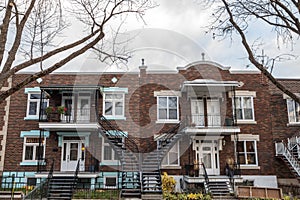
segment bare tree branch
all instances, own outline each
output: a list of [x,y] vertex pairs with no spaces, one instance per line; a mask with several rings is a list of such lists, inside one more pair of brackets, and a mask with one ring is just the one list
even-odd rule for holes
[[234,19],[234,17],[226,0],[222,0],[223,3],[229,16],[229,20],[235,29],[239,34],[242,40],[242,43],[247,52],[249,61],[263,73],[274,85],[284,93],[291,97],[293,99],[298,102],[300,102],[300,98],[288,89],[274,78],[271,73],[268,72],[266,68],[262,64],[257,61],[253,53],[251,48],[248,43],[245,35],[243,31],[239,26]]
[[[102,44],[108,42],[103,38],[108,36],[110,26],[116,27],[117,32],[121,31],[117,24],[122,24],[128,14],[134,14],[141,17],[145,11],[153,6],[152,0],[64,0],[64,5],[61,4],[61,0],[22,0],[16,1],[12,0],[8,0],[7,6],[4,2],[0,2],[0,16],[1,20],[0,29],[0,66],[1,70],[0,77],[0,104],[6,98],[37,78],[44,76],[50,73],[64,65],[76,57],[93,48],[102,59],[102,61],[110,59],[111,63],[119,60],[124,63],[128,56],[119,53],[118,49],[112,44],[113,48],[107,49],[101,49],[101,46],[96,46],[101,40]],[[82,22],[85,28],[81,29],[79,33],[87,36],[77,38],[72,41],[65,44],[61,44],[60,37],[69,24],[65,23],[69,18],[73,19],[77,19],[76,23]],[[33,74],[16,84],[5,92],[4,86],[6,86],[7,80],[21,70],[24,70],[39,63],[41,68]],[[64,56],[66,52],[68,56]],[[56,64],[48,64],[52,62]],[[43,63],[47,63],[44,67]]]
[[60,61],[54,64],[54,65],[43,71],[41,71],[32,75],[30,75],[19,83],[14,86],[6,91],[2,92],[0,95],[0,102],[4,101],[7,97],[11,95],[25,86],[29,83],[36,80],[36,79],[44,76],[54,71],[67,63],[78,56],[84,53],[91,48],[96,44],[102,39],[104,38],[104,34],[103,32],[99,32],[101,33],[92,41],[80,49],[74,52]]

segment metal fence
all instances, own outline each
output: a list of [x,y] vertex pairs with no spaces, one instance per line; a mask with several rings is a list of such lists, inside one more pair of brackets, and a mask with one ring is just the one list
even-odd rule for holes
[[[6,194],[11,196],[11,199],[19,199],[20,193],[21,191],[24,197],[33,190],[38,190],[41,192],[36,192],[37,196],[28,196],[28,199],[43,199],[46,197],[47,189],[47,184],[43,184],[47,179],[26,178],[22,172],[16,174],[14,173],[3,176],[1,182],[1,186],[0,191],[6,191]],[[116,199],[120,199],[120,192],[118,180],[115,186],[109,186],[100,181],[96,181],[95,183],[91,182],[91,179],[88,178],[78,179],[77,187],[73,194],[73,199],[109,199],[113,200]],[[41,185],[43,187],[37,187]]]

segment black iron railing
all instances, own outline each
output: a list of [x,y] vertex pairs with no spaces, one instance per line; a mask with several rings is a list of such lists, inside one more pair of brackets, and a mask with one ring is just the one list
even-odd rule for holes
[[[98,117],[98,121],[101,126],[105,131],[106,136],[107,136],[111,139],[119,140],[125,145],[122,147],[127,148],[127,147],[133,152],[139,152],[139,149],[136,143],[133,139],[129,138],[129,136],[115,125],[111,123],[111,121],[106,119],[103,115],[99,115]],[[125,139],[125,141],[124,142],[121,140]]]
[[206,168],[204,163],[201,163],[201,164],[203,168],[203,172],[204,174],[203,173],[205,180],[206,184],[209,184],[209,179]]

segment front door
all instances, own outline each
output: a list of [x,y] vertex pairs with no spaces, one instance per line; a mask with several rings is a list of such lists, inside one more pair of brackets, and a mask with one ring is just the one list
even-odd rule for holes
[[[196,159],[197,159],[199,163],[203,163],[206,169],[207,174],[210,175],[218,175],[220,174],[219,163],[219,155],[218,144],[218,140],[200,140],[202,141],[197,140],[200,141],[195,143],[196,147]],[[204,170],[202,166],[200,166],[199,169],[199,174],[202,175],[204,174]]]
[[90,98],[88,97],[78,97],[77,112],[77,119],[80,121],[89,121],[90,119]]
[[[75,171],[79,159],[81,159],[80,161],[80,165],[81,167],[83,163],[84,165],[84,152],[82,152],[82,145],[83,145],[81,141],[63,141],[62,148],[61,168],[61,171]],[[80,171],[81,171],[85,170],[81,168]]]

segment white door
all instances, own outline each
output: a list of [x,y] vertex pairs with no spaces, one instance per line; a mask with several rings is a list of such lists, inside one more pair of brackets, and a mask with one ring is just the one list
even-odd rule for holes
[[[200,158],[199,159],[200,163],[203,163],[206,169],[208,175],[218,175],[220,174],[219,165],[219,160],[218,141],[216,140],[206,140],[208,141],[203,141],[198,145],[200,146],[199,151],[199,155],[196,156]],[[204,174],[203,167],[200,167],[200,171],[199,174]]]
[[62,99],[62,104],[67,110],[65,114],[66,115],[63,115],[61,120],[64,121],[68,122],[72,122],[74,118],[74,101],[73,97],[63,96]]
[[62,146],[62,150],[61,167],[61,171],[75,171],[79,159],[81,159],[80,162],[80,171],[84,171],[84,168],[81,167],[84,166],[84,157],[85,152],[81,150],[83,145],[81,141],[63,141]]
[[220,105],[219,100],[215,99],[210,99],[212,100],[207,100],[207,120],[208,126],[213,126],[211,127],[217,126],[221,126],[221,122],[220,109]]
[[89,121],[90,119],[90,98],[88,97],[78,97],[77,112],[77,120],[82,121]]
[[197,126],[204,126],[205,124],[204,109],[204,105],[203,100],[191,100],[191,107],[192,123],[193,123]]

